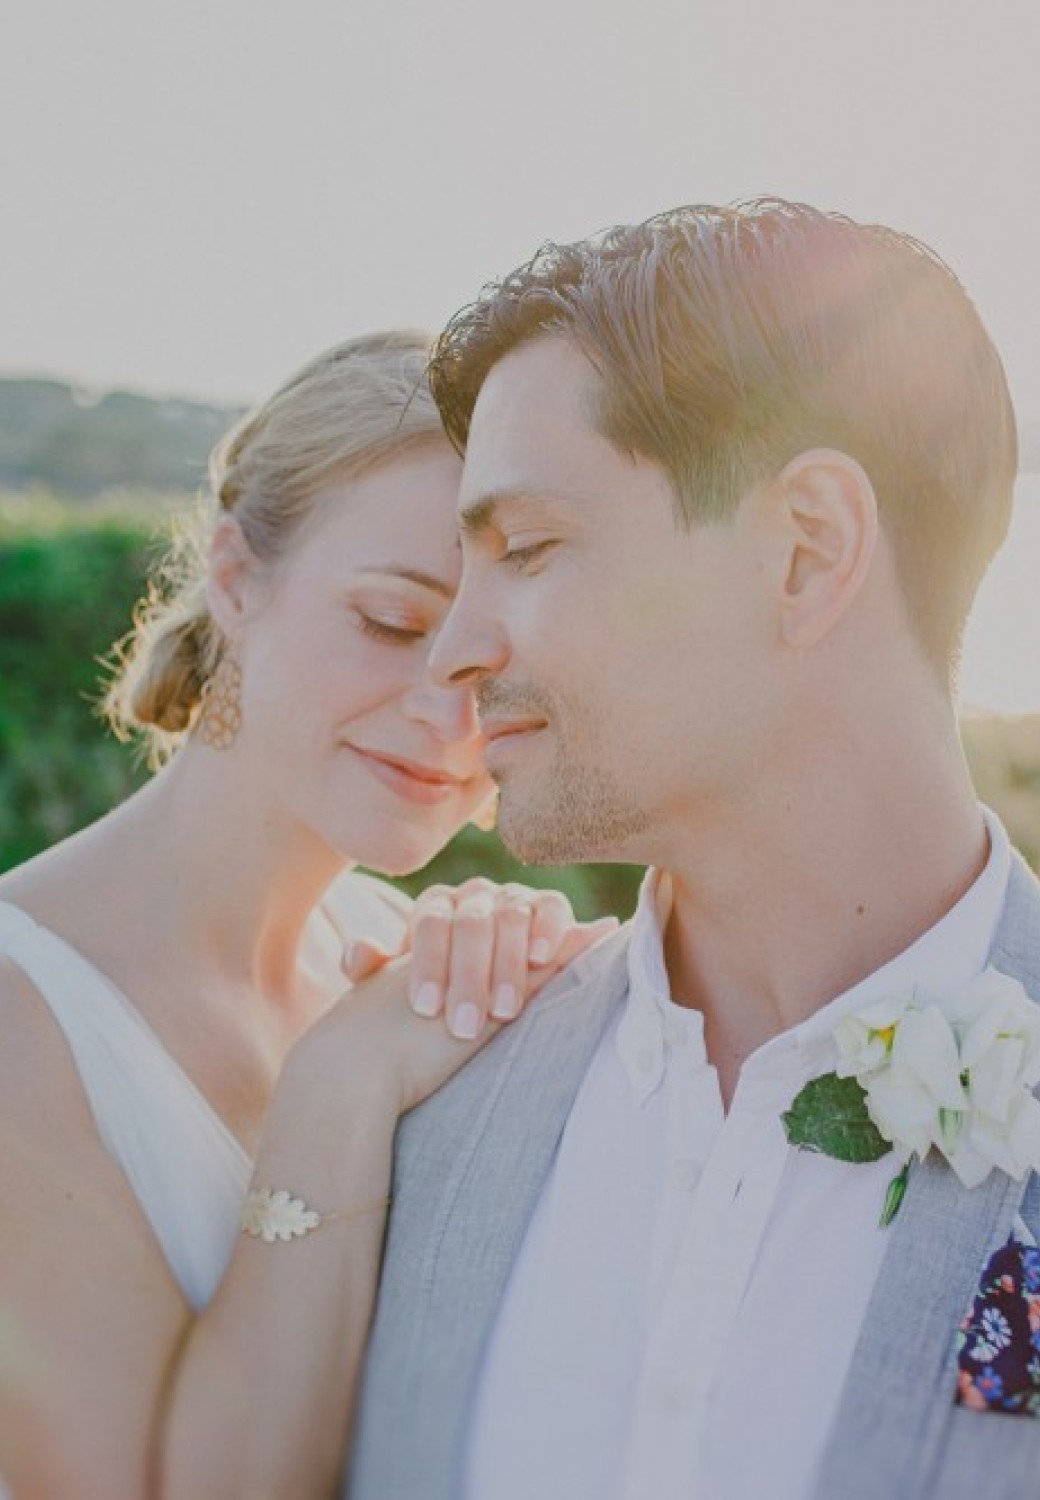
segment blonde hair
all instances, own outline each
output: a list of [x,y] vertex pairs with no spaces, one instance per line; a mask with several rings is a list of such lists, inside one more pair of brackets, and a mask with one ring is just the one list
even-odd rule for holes
[[351,478],[406,449],[444,433],[425,380],[430,342],[420,331],[399,330],[354,339],[326,351],[297,372],[269,400],[246,414],[215,447],[209,462],[209,486],[194,517],[177,525],[171,550],[150,577],[147,592],[134,611],[132,631],[113,648],[101,712],[119,739],[141,738],[153,769],[168,758],[195,721],[206,684],[222,658],[225,640],[208,610],[206,593],[207,547],[220,516],[233,514],[254,554],[264,562],[274,562],[287,552],[316,495],[333,475]]

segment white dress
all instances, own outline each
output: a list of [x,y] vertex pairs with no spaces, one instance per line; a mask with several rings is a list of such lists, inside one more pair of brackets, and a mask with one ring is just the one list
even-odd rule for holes
[[[197,1310],[207,1303],[221,1280],[234,1244],[239,1210],[253,1169],[249,1156],[122,992],[69,944],[10,903],[0,902],[0,956],[12,961],[26,974],[47,1004],[68,1043],[105,1148],[123,1170],[189,1303]],[[409,906],[407,899],[381,882],[352,872],[338,879],[321,908],[338,932],[373,938],[387,948],[396,948]]]

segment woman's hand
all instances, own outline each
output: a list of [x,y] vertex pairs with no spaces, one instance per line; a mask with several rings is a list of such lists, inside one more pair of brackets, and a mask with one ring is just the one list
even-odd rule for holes
[[[512,883],[500,886],[478,876],[455,888],[437,884],[422,892],[415,902],[401,953],[411,952],[407,994],[415,1013],[430,1018],[445,1016],[449,1032],[458,1039],[473,1040],[481,1035],[488,1020],[512,1021],[532,996],[573,959],[617,927],[617,918],[608,917],[587,923],[577,923],[568,899],[560,891],[535,889]],[[376,972],[400,954],[391,954],[362,938],[351,943],[344,956],[344,971],[355,985]]]

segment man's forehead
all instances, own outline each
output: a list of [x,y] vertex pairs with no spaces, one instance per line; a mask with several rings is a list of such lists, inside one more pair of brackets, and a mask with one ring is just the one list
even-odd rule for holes
[[572,341],[560,335],[546,335],[507,353],[489,372],[476,403],[469,432],[460,498],[463,509],[490,494],[535,496],[584,492],[593,470],[607,458],[612,448],[599,429],[597,418],[601,386],[593,366]]
[[573,339],[561,333],[546,333],[522,343],[499,359],[485,377],[475,405],[470,430],[470,441],[475,433],[491,425],[514,424],[526,418],[552,419],[589,426],[594,424],[602,391],[602,384],[596,369]]

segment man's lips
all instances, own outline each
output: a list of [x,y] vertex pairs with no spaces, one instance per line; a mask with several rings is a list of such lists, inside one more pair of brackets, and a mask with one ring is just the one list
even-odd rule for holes
[[441,802],[465,786],[473,778],[461,777],[447,770],[346,742],[346,748],[362,759],[383,783],[409,800],[425,805]]
[[493,719],[482,721],[481,728],[485,743],[485,756],[490,763],[497,754],[523,742],[546,727],[546,719],[529,719],[519,720]]

